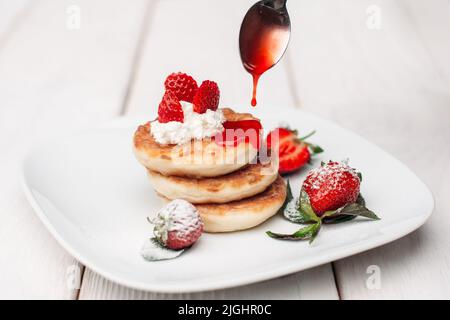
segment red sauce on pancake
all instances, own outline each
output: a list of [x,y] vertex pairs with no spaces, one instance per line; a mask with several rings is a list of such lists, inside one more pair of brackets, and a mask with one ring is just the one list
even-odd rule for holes
[[262,126],[259,120],[249,120],[227,121],[223,122],[224,131],[220,134],[215,137],[215,141],[220,145],[227,146],[236,146],[242,142],[246,142],[252,144],[255,148],[259,149],[260,145],[261,134]]

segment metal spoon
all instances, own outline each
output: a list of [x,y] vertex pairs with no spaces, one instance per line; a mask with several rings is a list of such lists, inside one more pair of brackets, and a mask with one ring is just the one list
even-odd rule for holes
[[289,42],[291,30],[290,18],[286,6],[287,0],[262,0],[253,5],[248,11],[243,20],[240,31],[239,40],[240,53],[242,62],[244,67],[253,77],[253,94],[252,105],[256,106],[256,94],[258,81],[261,75],[280,61],[286,50]]

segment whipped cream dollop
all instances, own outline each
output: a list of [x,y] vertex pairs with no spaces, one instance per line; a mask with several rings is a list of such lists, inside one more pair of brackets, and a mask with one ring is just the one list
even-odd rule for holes
[[218,109],[215,111],[208,109],[205,113],[201,114],[194,112],[192,103],[180,101],[184,114],[184,122],[173,121],[165,123],[161,123],[157,120],[151,123],[151,133],[155,141],[161,144],[183,144],[193,139],[200,140],[212,137],[217,134],[221,133],[224,129],[223,124],[225,120],[222,110]]

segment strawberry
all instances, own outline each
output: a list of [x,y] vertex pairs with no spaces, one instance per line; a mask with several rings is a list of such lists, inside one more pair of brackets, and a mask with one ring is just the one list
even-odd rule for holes
[[327,163],[322,163],[320,167],[309,172],[303,184],[299,198],[294,198],[288,181],[286,199],[281,210],[285,218],[295,223],[305,224],[307,225],[291,234],[277,233],[269,231],[265,234],[275,239],[296,241],[301,240],[309,240],[311,244],[317,236],[323,224],[335,224],[349,221],[357,217],[361,217],[372,220],[380,220],[380,218],[372,211],[366,207],[366,203],[363,197],[360,193],[360,186],[362,179],[362,175],[354,169],[348,166],[347,162],[342,163],[330,161]]
[[291,130],[287,128],[278,128],[273,130],[272,130],[267,137],[267,147],[271,149],[272,143],[272,141],[275,133],[278,133],[279,145],[282,141],[291,140],[292,138],[297,136],[297,132]]
[[166,123],[171,121],[184,122],[184,115],[182,107],[178,99],[175,94],[170,91],[166,91],[159,105],[158,112],[158,121],[162,123]]
[[309,143],[305,142],[306,138],[310,137],[314,132],[302,138],[298,138],[297,131],[286,128],[277,128],[269,133],[266,140],[268,148],[273,148],[277,142],[279,149],[279,170],[280,174],[290,173],[296,171],[305,165],[311,158],[311,153],[316,154],[324,151],[320,147]]
[[357,199],[360,191],[360,178],[355,170],[344,163],[334,162],[331,161],[310,172],[307,176],[303,184],[303,189],[308,195],[311,206],[317,216],[322,216],[325,212],[336,210],[348,204],[354,203]]
[[186,101],[192,103],[195,95],[198,89],[197,82],[190,76],[184,73],[173,73],[169,75],[166,79],[164,84],[166,91],[169,91],[175,94],[179,101]]
[[207,80],[202,83],[194,97],[193,101],[194,107],[194,111],[198,113],[205,113],[207,109],[213,110],[213,111],[217,110],[219,105],[220,95],[220,91],[218,87],[217,83]]
[[155,218],[151,221],[154,225],[154,234],[157,241],[162,245],[169,249],[178,250],[190,247],[199,239],[203,231],[203,223],[196,208],[190,203],[184,200],[179,199],[172,201],[160,210]]

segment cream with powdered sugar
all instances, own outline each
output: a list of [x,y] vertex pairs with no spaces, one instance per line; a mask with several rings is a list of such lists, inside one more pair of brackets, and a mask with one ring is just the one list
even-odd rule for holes
[[151,133],[156,142],[163,144],[183,144],[193,139],[200,140],[212,137],[220,133],[224,130],[223,125],[225,118],[221,109],[214,111],[209,109],[204,113],[202,114],[194,112],[192,103],[181,101],[184,115],[184,122],[171,121],[166,123],[161,123],[156,120],[151,123]]

